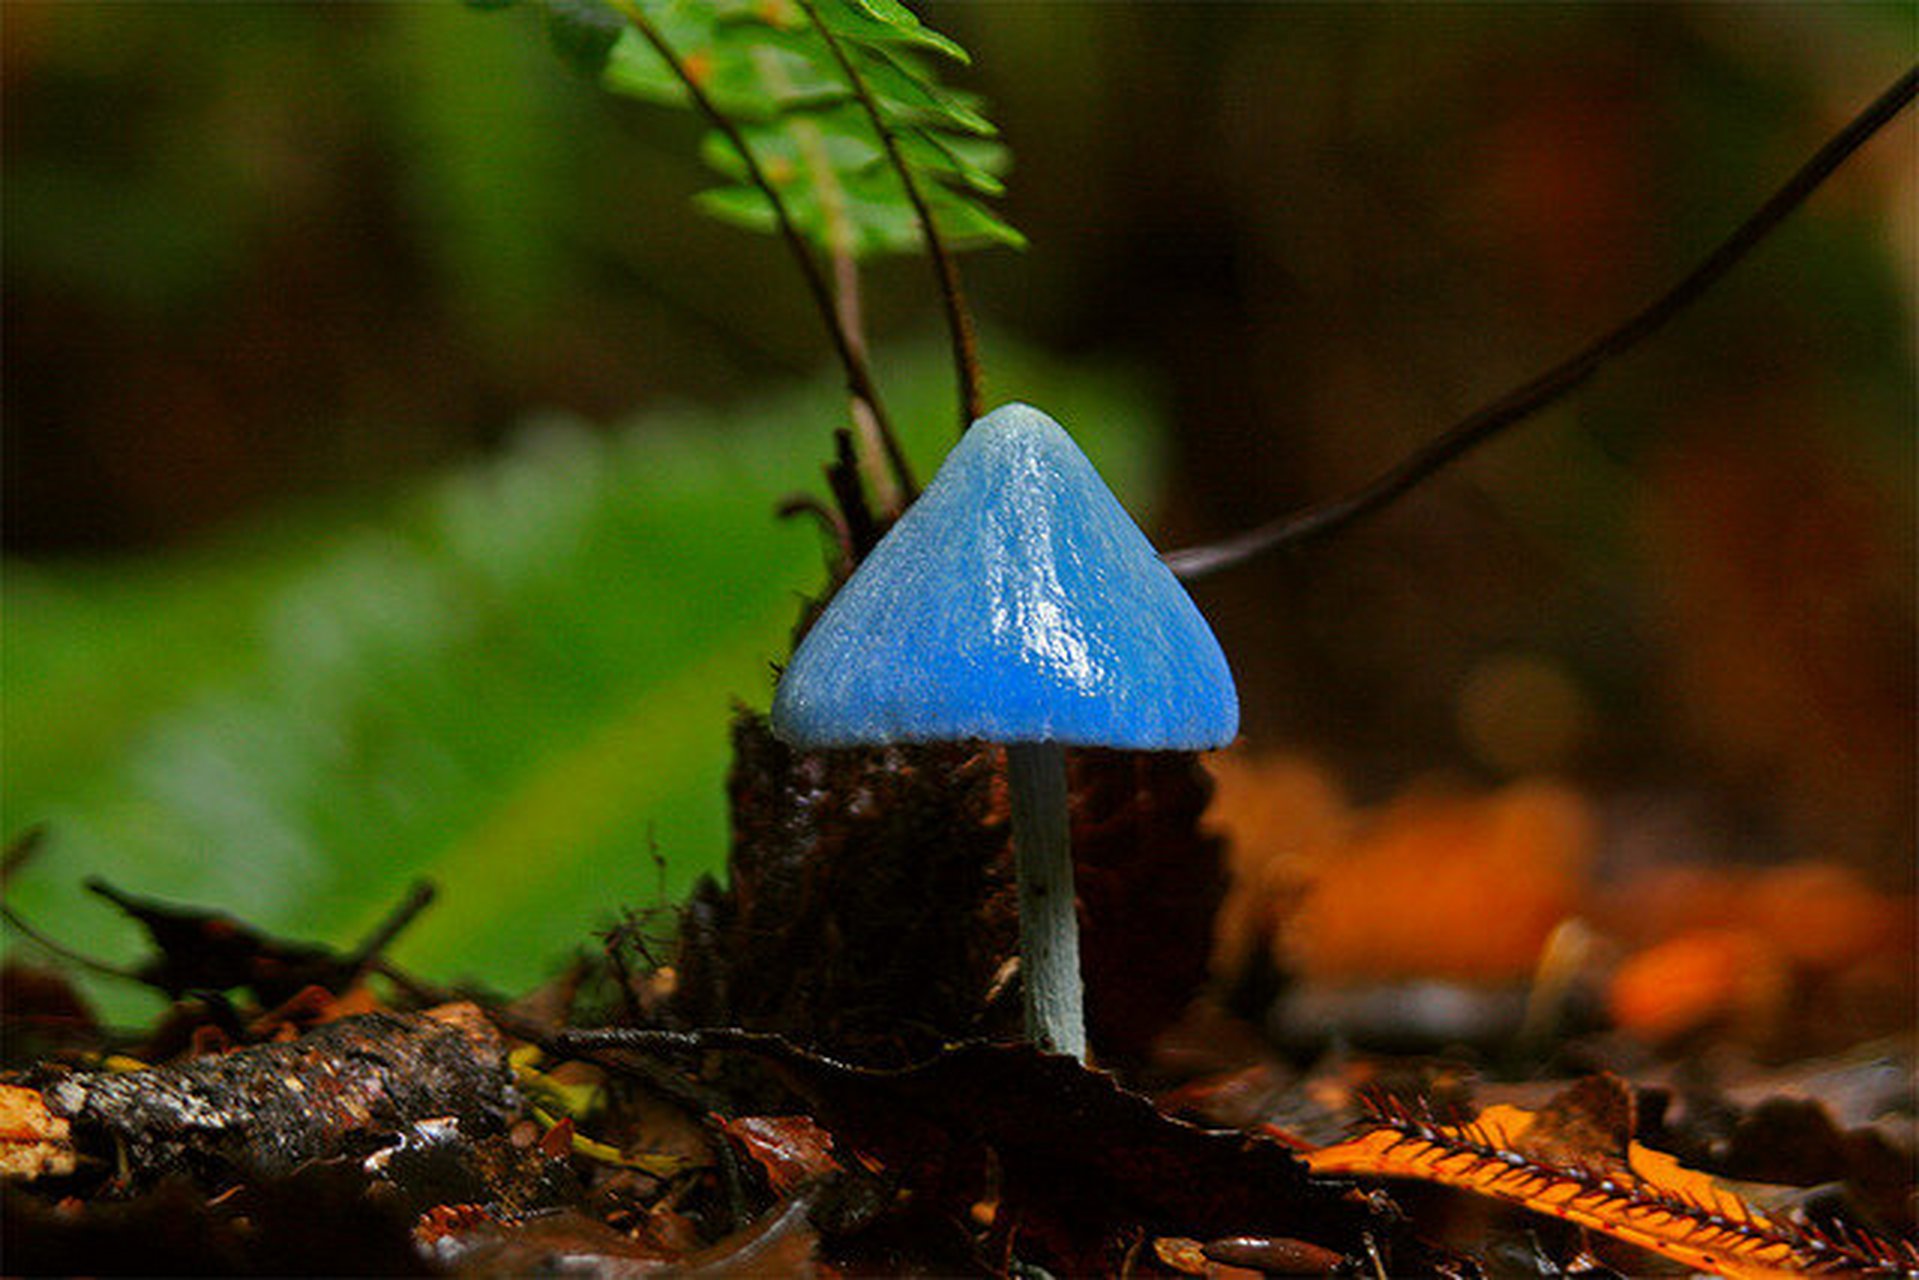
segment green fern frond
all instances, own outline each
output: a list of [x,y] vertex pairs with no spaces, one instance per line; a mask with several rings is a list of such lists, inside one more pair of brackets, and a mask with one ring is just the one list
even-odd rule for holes
[[[820,251],[863,257],[920,251],[924,238],[903,182],[828,42],[794,0],[631,0],[718,111],[736,126],[801,233]],[[1000,178],[1010,159],[976,97],[939,83],[935,61],[968,62],[961,46],[925,25],[898,0],[817,0],[813,12],[852,62],[949,247],[1024,246],[1024,237],[984,202],[1004,191]],[[645,37],[600,0],[541,0],[556,49],[613,93],[668,105],[688,105],[687,87]],[[774,230],[775,213],[723,133],[712,132],[702,154],[727,183],[702,195],[700,204],[709,214],[755,230]]]

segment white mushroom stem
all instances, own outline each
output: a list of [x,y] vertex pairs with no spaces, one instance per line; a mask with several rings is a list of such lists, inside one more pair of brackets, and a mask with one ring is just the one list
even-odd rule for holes
[[1064,753],[1057,742],[1007,744],[1006,753],[1019,898],[1021,973],[1027,1036],[1040,1049],[1086,1059],[1086,1047]]

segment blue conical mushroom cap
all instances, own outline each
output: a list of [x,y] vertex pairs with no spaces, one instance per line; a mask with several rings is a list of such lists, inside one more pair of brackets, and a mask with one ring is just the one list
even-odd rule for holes
[[1197,750],[1225,744],[1238,732],[1237,696],[1222,649],[1190,598],[1063,428],[1043,412],[1011,403],[978,420],[951,452],[931,483],[841,588],[801,643],[779,682],[772,713],[774,731],[791,743],[808,747],[962,739]]

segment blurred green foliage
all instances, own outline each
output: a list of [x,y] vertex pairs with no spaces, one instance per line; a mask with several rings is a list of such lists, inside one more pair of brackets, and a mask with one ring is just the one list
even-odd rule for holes
[[[808,522],[778,523],[773,506],[817,474],[845,405],[828,380],[723,410],[661,410],[608,435],[561,417],[531,422],[507,451],[376,503],[321,510],[239,532],[217,545],[97,567],[9,566],[4,624],[8,695],[1,780],[6,830],[48,822],[51,846],[8,896],[28,920],[90,953],[126,959],[138,939],[78,884],[93,873],[134,891],[226,909],[271,930],[347,944],[371,927],[416,875],[433,876],[443,896],[396,952],[429,974],[471,973],[505,990],[534,982],[623,906],[656,906],[725,864],[724,787],[730,700],[763,705],[803,596],[824,583],[820,537]],[[1067,421],[1136,512],[1155,481],[1152,415],[1135,378],[1049,368],[1000,346],[999,375]],[[910,449],[929,472],[949,442],[948,371],[931,348],[887,353]]]

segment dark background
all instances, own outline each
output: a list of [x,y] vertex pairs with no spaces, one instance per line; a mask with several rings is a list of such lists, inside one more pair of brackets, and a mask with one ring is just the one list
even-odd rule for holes
[[[552,58],[529,15],[422,6],[13,3],[5,6],[5,551],[54,566],[184,547],[306,495],[389,485],[494,448],[531,409],[559,406],[602,420],[678,399],[722,403],[822,365],[826,349],[780,246],[701,219],[686,204],[703,185],[691,118],[607,99]],[[967,258],[971,295],[986,325],[989,399],[1021,394],[992,379],[993,330],[1072,360],[1121,359],[1165,392],[1173,462],[1161,546],[1205,541],[1355,484],[1457,416],[1561,358],[1673,281],[1902,67],[1916,47],[1910,8],[1845,5],[1422,6],[947,3],[922,10],[976,56],[950,78],[985,93],[1017,160],[1004,210],[1033,248]],[[1436,767],[1487,779],[1556,771],[1705,808],[1712,839],[1750,858],[1812,848],[1893,880],[1910,879],[1914,815],[1914,123],[1908,114],[1711,297],[1592,387],[1359,529],[1203,584],[1197,593],[1239,670],[1251,745],[1311,749],[1372,795]],[[870,273],[869,317],[881,340],[938,325],[924,264],[897,260]]]

